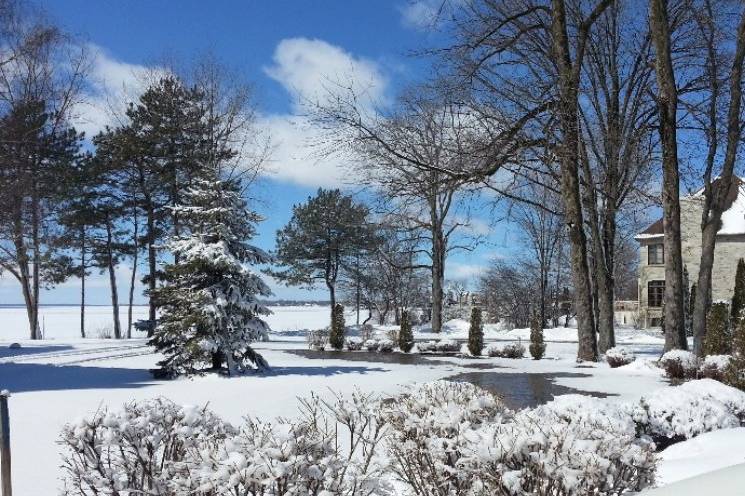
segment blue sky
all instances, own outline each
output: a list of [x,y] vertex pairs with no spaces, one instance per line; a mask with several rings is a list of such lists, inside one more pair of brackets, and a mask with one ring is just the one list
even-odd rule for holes
[[[81,127],[90,134],[107,122],[95,106],[103,101],[102,94],[126,90],[130,96],[137,72],[156,65],[165,58],[186,61],[208,51],[255,85],[261,116],[258,123],[271,137],[273,148],[268,174],[263,177],[253,194],[262,201],[256,207],[267,220],[260,225],[256,243],[266,249],[273,249],[275,231],[290,219],[292,204],[303,201],[319,187],[339,186],[350,179],[332,160],[320,161],[310,157],[304,145],[311,130],[304,127],[298,108],[298,94],[311,94],[330,79],[343,78],[350,72],[356,80],[369,83],[370,93],[378,102],[392,98],[401,87],[426,77],[429,61],[411,55],[411,51],[438,44],[437,35],[421,26],[432,13],[436,0],[411,1],[406,0],[370,1],[249,1],[146,0],[137,1],[41,0],[36,2],[52,20],[90,45],[93,56],[91,107],[85,111],[90,116]],[[504,225],[476,252],[451,256],[448,277],[460,278],[477,274],[488,260],[510,246],[513,236]],[[43,303],[74,303],[79,299],[79,281],[72,280],[44,294]],[[94,304],[108,304],[107,278],[94,274],[87,300]],[[326,298],[326,291],[309,291],[273,285],[277,298]],[[0,302],[21,303],[21,295],[13,280],[7,275],[0,279]],[[476,213],[480,231],[489,221],[490,211]],[[121,267],[119,276],[123,290],[128,278],[128,267]]]

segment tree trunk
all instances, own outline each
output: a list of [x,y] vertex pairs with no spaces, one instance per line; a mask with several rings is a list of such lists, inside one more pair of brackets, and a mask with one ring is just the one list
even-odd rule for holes
[[80,313],[80,330],[82,339],[86,337],[85,330],[85,291],[86,269],[86,263],[85,256],[86,252],[85,237],[85,228],[84,225],[81,229],[81,290]]
[[107,217],[106,221],[107,239],[106,245],[107,263],[110,282],[113,313],[113,319],[114,335],[115,339],[122,339],[119,312],[118,291],[117,287],[113,251],[112,226],[110,221]]
[[336,304],[335,287],[334,283],[329,281],[326,281],[327,287],[329,291],[330,301],[331,304],[330,321],[333,324],[334,309]]
[[443,296],[444,276],[444,253],[446,249],[441,225],[438,220],[434,220],[432,232],[433,243],[432,250],[432,307],[431,324],[433,332],[440,332],[442,328]]
[[664,317],[665,321],[665,350],[678,349],[686,349],[685,324],[682,276],[683,269],[681,245],[679,187],[679,170],[677,144],[677,112],[678,98],[672,59],[667,4],[666,0],[650,0],[650,30],[656,54],[655,66],[658,86],[657,100],[659,119],[659,130],[662,153],[663,179],[662,191],[665,269]]
[[147,216],[148,260],[149,275],[148,280],[149,296],[148,294],[149,318],[148,337],[152,337],[154,330],[154,326],[156,319],[156,305],[152,296],[156,288],[156,277],[157,265],[155,243],[155,230],[154,213],[152,208],[148,208]]
[[[710,195],[707,201],[709,208],[705,210],[702,219],[702,247],[692,320],[692,328],[694,336],[693,348],[696,356],[703,357],[703,343],[706,332],[706,315],[711,303],[711,280],[715,254],[716,235],[721,227],[721,215],[729,205],[725,205],[732,187],[739,188],[738,182],[733,182],[733,172],[741,135],[742,76],[743,66],[745,59],[745,12],[740,19],[735,53],[730,74],[730,102],[728,111],[727,134],[727,145],[721,175],[713,191],[705,190],[705,194]],[[713,131],[713,140],[718,138]],[[710,179],[710,170],[707,183]]]
[[578,78],[579,72],[573,64],[581,64],[581,59],[572,63],[567,27],[565,7],[563,0],[552,0],[552,40],[554,54],[558,67],[559,100],[556,104],[563,141],[560,146],[561,188],[564,205],[564,213],[568,228],[568,236],[570,243],[570,258],[574,291],[574,304],[577,317],[578,341],[578,361],[596,361],[598,357],[587,253],[587,245],[584,226],[578,167],[579,158],[578,99]]
[[139,249],[138,240],[138,219],[136,207],[133,216],[133,255],[132,268],[128,299],[128,310],[127,333],[127,339],[131,339],[132,335],[133,315],[133,298],[136,279]]
[[41,251],[39,235],[40,227],[40,210],[36,181],[33,187],[32,206],[32,224],[33,256],[33,270],[31,299],[32,309],[32,330],[31,339],[41,339],[39,324],[39,300],[40,278]]

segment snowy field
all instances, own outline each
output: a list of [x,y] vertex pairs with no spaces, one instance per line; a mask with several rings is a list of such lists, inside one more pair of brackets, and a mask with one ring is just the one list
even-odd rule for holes
[[[128,341],[79,338],[79,313],[76,307],[46,307],[42,311],[46,340],[34,342],[27,341],[24,309],[0,308],[0,389],[10,389],[14,492],[15,496],[54,495],[59,487],[60,448],[56,443],[62,426],[105,405],[117,408],[126,402],[163,396],[181,404],[206,405],[228,421],[238,424],[245,415],[267,418],[295,415],[298,397],[306,396],[312,391],[330,399],[332,392],[348,394],[356,388],[382,394],[398,393],[406,384],[435,380],[461,374],[539,373],[560,375],[553,378],[555,384],[583,392],[611,394],[605,401],[634,401],[641,395],[668,385],[657,368],[650,363],[661,355],[662,339],[656,333],[620,329],[619,342],[633,350],[640,358],[629,366],[611,370],[605,363],[589,366],[576,364],[576,330],[568,328],[546,330],[547,358],[541,361],[488,358],[480,360],[438,357],[409,364],[337,359],[320,360],[299,356],[291,352],[306,348],[300,329],[322,328],[329,319],[327,306],[276,307],[268,320],[273,330],[271,341],[255,345],[273,367],[270,373],[233,378],[210,376],[164,381],[154,380],[149,372],[158,360],[141,337]],[[658,472],[661,485],[745,462],[745,428],[709,433],[663,451]],[[112,310],[108,307],[88,308],[89,335],[95,336],[95,330],[107,326]],[[507,341],[527,338],[527,330],[506,331],[487,326],[486,341]],[[466,338],[467,323],[455,320],[447,325],[444,333],[451,338]],[[730,469],[729,478],[745,475],[745,465]],[[415,333],[417,339],[428,339],[434,336],[425,329]],[[137,306],[134,318],[143,318],[147,308]],[[20,342],[22,349],[8,349],[11,342]],[[122,322],[126,322],[126,308],[122,308]],[[474,363],[492,368],[473,368]]]

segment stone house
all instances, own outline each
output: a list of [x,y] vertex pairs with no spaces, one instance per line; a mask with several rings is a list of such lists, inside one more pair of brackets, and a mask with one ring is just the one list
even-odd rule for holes
[[[729,208],[722,214],[722,227],[717,236],[712,277],[712,301],[722,300],[730,301],[733,294],[736,267],[739,258],[745,258],[745,184],[742,179],[738,179],[728,197]],[[663,221],[660,219],[634,237],[640,244],[639,282],[639,324],[644,328],[659,326],[662,313],[662,306],[665,284],[665,264]],[[689,273],[689,285],[693,285],[697,279],[701,252],[701,218],[703,206],[703,189],[693,194],[681,198],[681,234],[683,263]]]

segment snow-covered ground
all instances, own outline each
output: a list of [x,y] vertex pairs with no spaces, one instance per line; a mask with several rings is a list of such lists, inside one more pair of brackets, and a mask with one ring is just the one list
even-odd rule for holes
[[[611,394],[607,401],[635,400],[641,395],[667,385],[658,369],[649,364],[661,354],[662,338],[652,333],[629,330],[619,330],[619,342],[632,348],[640,359],[628,366],[612,370],[604,363],[579,367],[576,362],[576,329],[546,330],[547,354],[543,361],[486,358],[481,360],[435,357],[432,362],[406,364],[309,358],[292,354],[291,350],[306,349],[300,329],[322,328],[328,320],[329,307],[316,306],[274,307],[274,314],[268,319],[273,330],[272,341],[255,345],[273,367],[269,374],[229,378],[209,376],[168,381],[154,380],[149,372],[160,358],[148,348],[143,337],[126,341],[79,338],[79,315],[76,307],[45,307],[42,313],[46,329],[44,341],[26,341],[25,315],[22,308],[0,309],[0,389],[10,389],[14,492],[18,496],[55,494],[59,486],[60,449],[56,443],[62,426],[105,405],[117,407],[126,402],[163,396],[181,404],[209,405],[219,416],[238,425],[245,414],[266,418],[295,415],[298,397],[306,396],[312,391],[329,398],[333,392],[348,394],[356,388],[383,394],[397,393],[407,384],[434,380],[464,373],[539,373],[564,374],[554,378],[556,384],[580,390]],[[662,454],[661,481],[667,483],[744,461],[732,455],[731,439],[742,446],[745,441],[745,428],[729,432],[714,432],[689,441],[690,450],[676,444]],[[487,325],[486,339],[504,341],[527,338],[527,330],[506,331]],[[107,307],[88,308],[89,329],[106,326],[112,310]],[[450,321],[443,334],[451,338],[466,338],[468,325],[463,321]],[[431,339],[433,334],[424,330],[416,332],[417,339]],[[700,453],[707,463],[695,463],[689,453]],[[146,308],[136,307],[135,318],[144,318]],[[21,342],[22,349],[8,349],[11,342]],[[498,368],[474,369],[473,364]],[[126,310],[122,308],[122,320],[126,323]]]

